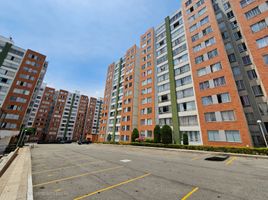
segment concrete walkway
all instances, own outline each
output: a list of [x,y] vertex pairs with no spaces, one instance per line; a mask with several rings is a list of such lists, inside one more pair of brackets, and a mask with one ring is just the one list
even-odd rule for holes
[[0,180],[0,199],[3,200],[31,200],[32,198],[32,191],[31,186],[32,188],[31,169],[31,156],[30,149],[29,147],[26,147],[19,149],[18,155],[14,160],[6,171],[3,175]]

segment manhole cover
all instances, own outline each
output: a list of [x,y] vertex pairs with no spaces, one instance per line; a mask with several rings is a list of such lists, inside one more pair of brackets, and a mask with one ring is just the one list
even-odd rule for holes
[[210,161],[216,161],[221,162],[219,161],[224,161],[230,157],[229,155],[216,155],[216,156],[205,158],[205,160]]

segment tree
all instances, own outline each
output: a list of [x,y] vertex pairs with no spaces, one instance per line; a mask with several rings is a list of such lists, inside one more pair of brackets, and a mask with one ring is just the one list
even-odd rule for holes
[[112,138],[111,134],[108,134],[107,139],[108,142],[110,142]]
[[154,129],[154,142],[156,143],[160,143],[161,141],[161,129],[159,125],[156,125]]
[[161,136],[163,145],[164,144],[171,144],[172,142],[172,130],[170,126],[166,125],[164,125],[161,130]]
[[183,136],[183,145],[189,145],[188,136],[188,134],[184,133]]
[[132,134],[132,142],[135,142],[136,139],[139,138],[139,132],[137,128],[134,128]]

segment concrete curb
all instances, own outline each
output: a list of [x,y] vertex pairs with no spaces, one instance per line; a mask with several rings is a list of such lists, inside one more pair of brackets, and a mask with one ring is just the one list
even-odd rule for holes
[[10,165],[17,155],[19,148],[16,148],[16,150],[8,154],[8,156],[2,158],[3,160],[0,164],[0,177],[1,177]]
[[167,148],[155,147],[143,146],[127,145],[123,145],[105,144],[100,144],[103,145],[107,145],[123,147],[125,146],[133,148],[144,149],[152,149],[165,151],[176,152],[193,153],[204,154],[221,155],[226,155],[240,157],[253,158],[264,159],[268,159],[268,156],[260,155],[241,154],[240,154],[224,152],[205,151],[197,150],[189,150],[183,149]]
[[28,181],[27,196],[27,200],[33,200],[33,191],[32,176],[32,171],[31,156],[31,150],[32,146],[30,146],[29,152],[30,150],[29,157],[29,165],[28,174],[28,178],[27,182]]

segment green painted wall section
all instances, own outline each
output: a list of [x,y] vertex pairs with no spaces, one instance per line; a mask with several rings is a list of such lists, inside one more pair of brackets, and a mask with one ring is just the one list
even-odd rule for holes
[[70,111],[68,115],[67,121],[64,132],[64,137],[63,137],[65,141],[65,139],[67,134],[69,123],[71,116],[73,108],[74,100],[75,102],[75,96],[77,95],[73,94],[72,102],[71,103],[70,107]]
[[0,54],[0,65],[1,67],[3,63],[8,54],[9,51],[12,45],[11,43],[6,43],[5,47],[3,48],[1,53]]
[[176,87],[175,76],[173,59],[172,42],[171,38],[170,21],[169,17],[166,17],[165,21],[166,27],[166,34],[168,59],[169,73],[170,86],[171,102],[172,115],[173,131],[173,142],[176,144],[180,144],[181,140],[181,134],[179,128],[178,108],[177,107]]
[[116,121],[117,117],[116,119],[118,113],[117,111],[118,107],[119,95],[119,89],[121,77],[121,73],[122,65],[123,60],[121,59],[120,58],[119,67],[119,72],[117,86],[116,97],[116,101],[115,112],[114,119],[113,130],[112,141],[115,142],[115,137],[116,125]]

